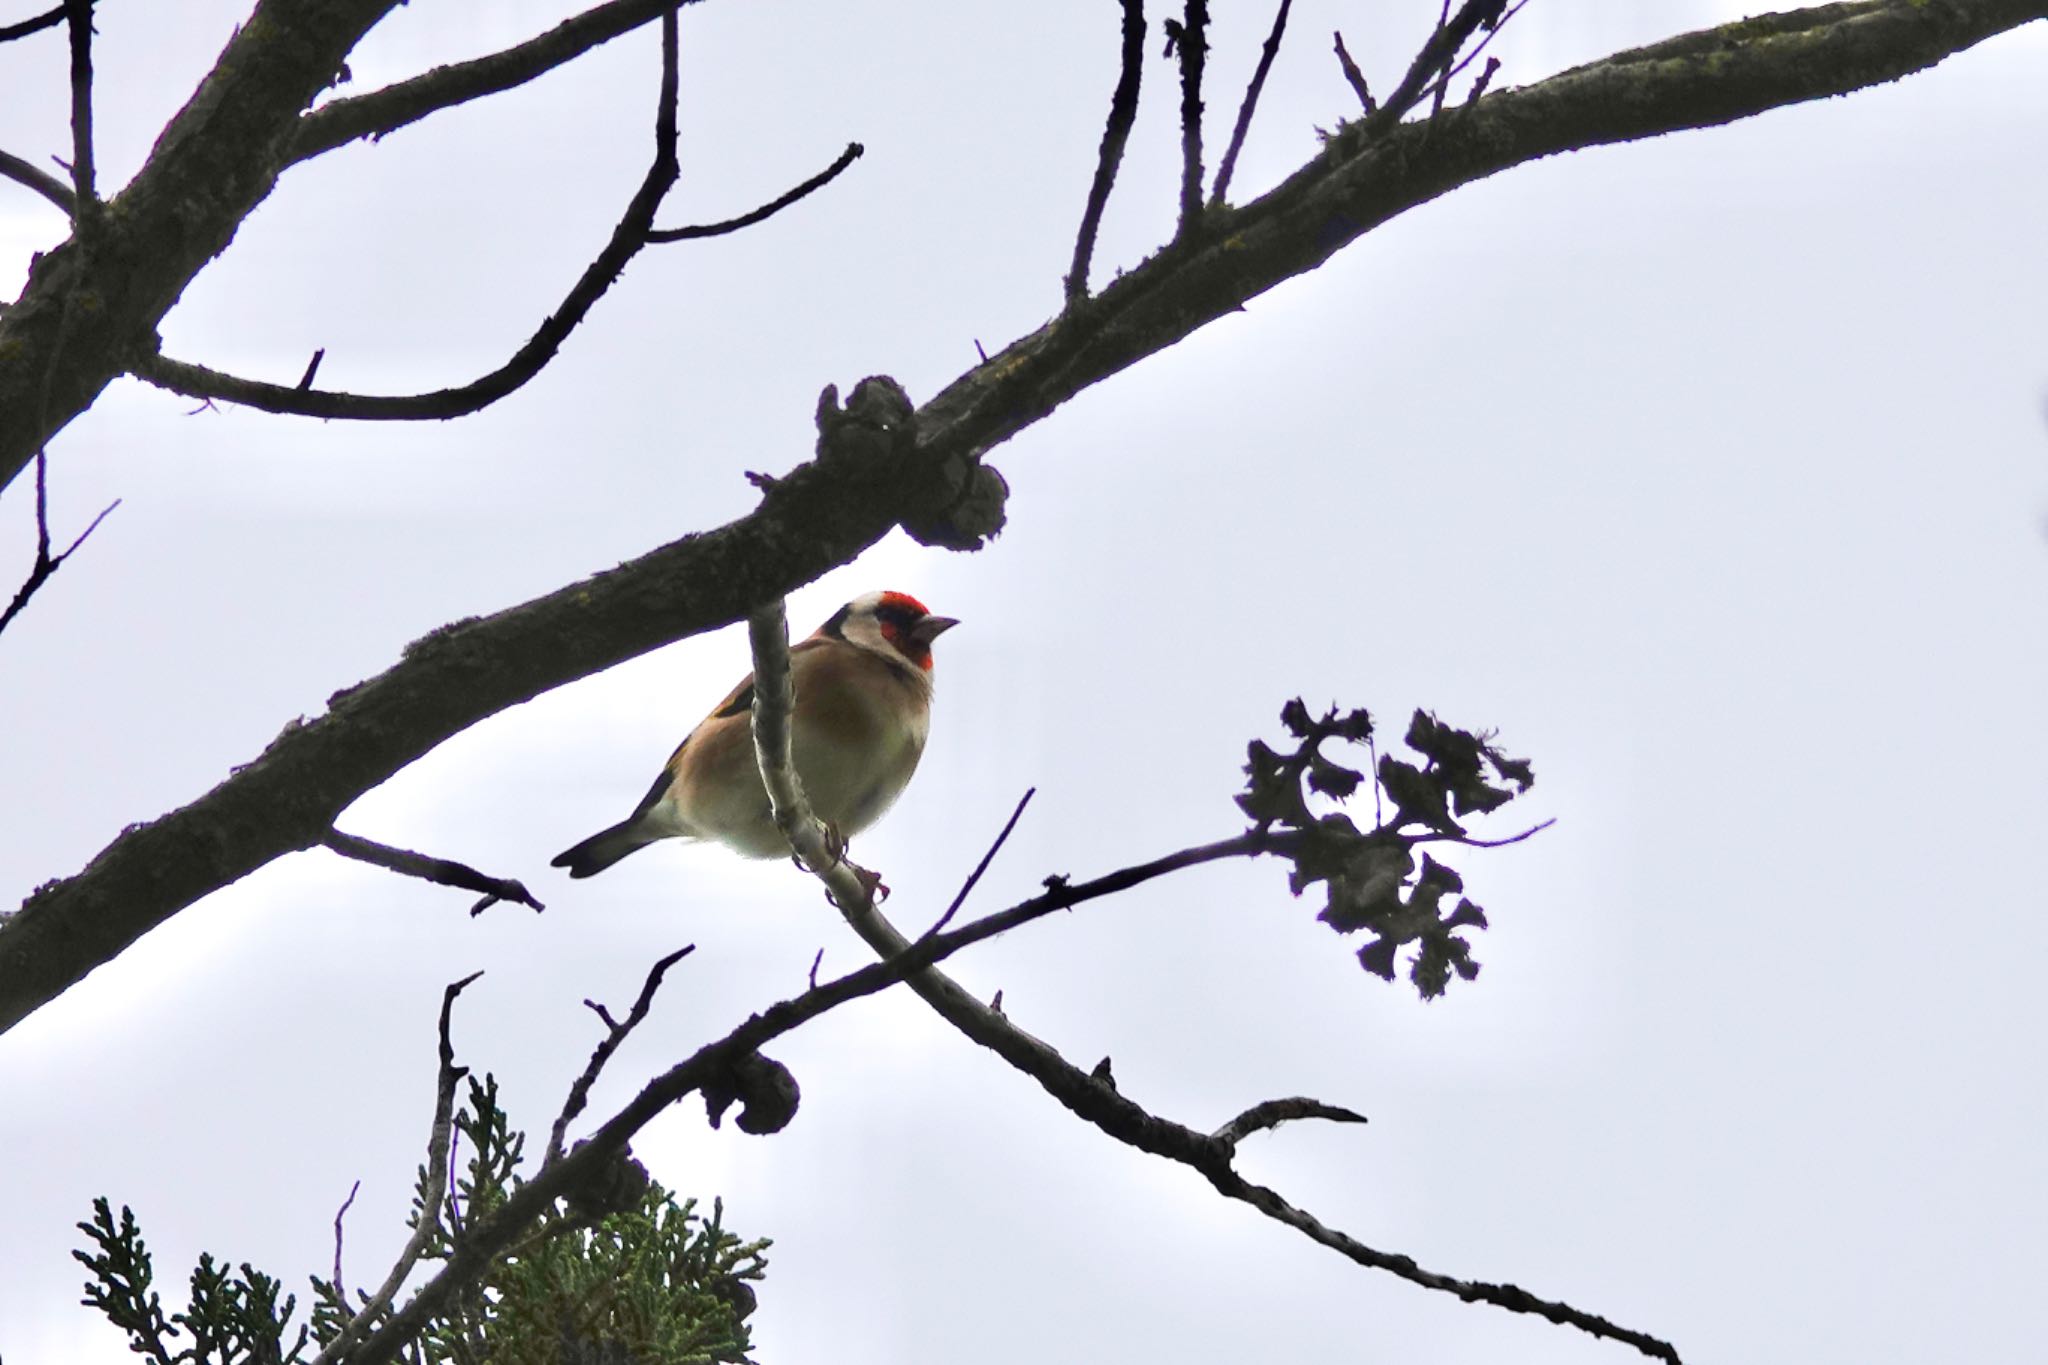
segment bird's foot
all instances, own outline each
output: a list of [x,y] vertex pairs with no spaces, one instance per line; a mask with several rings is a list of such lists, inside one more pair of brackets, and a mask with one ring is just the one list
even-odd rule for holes
[[879,873],[849,862],[847,866],[852,870],[874,903],[878,904],[887,899],[891,889],[883,882]]

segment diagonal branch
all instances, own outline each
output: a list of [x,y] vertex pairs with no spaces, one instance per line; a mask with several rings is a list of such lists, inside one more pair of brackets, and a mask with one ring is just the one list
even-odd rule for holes
[[[988,1048],[1038,1083],[1068,1110],[1124,1144],[1186,1165],[1205,1176],[1217,1191],[1247,1204],[1370,1268],[1383,1270],[1421,1286],[1570,1325],[1606,1339],[1621,1341],[1675,1365],[1679,1357],[1670,1345],[1564,1303],[1540,1298],[1512,1284],[1460,1279],[1425,1270],[1406,1256],[1378,1251],[1325,1226],[1272,1191],[1244,1180],[1230,1165],[1241,1138],[1292,1119],[1312,1117],[1363,1123],[1353,1111],[1300,1097],[1268,1101],[1248,1109],[1211,1136],[1155,1115],[1120,1094],[1103,1069],[1093,1076],[1078,1070],[1054,1048],[979,1001],[935,965],[905,975],[909,987],[968,1038]],[[757,758],[778,826],[848,921],[886,965],[905,963],[945,937],[938,932],[953,910],[915,943],[905,938],[876,908],[868,885],[826,846],[824,834],[805,801],[792,763],[789,742],[795,697],[789,683],[786,618],[779,598],[748,618],[756,672],[751,715]],[[1226,857],[1254,856],[1291,847],[1291,836],[1256,827],[1239,837],[1203,846],[1080,884],[1052,878],[1045,893],[1023,904],[1071,906],[1118,893],[1154,876]]]
[[1073,904],[1068,894],[1049,892],[941,935],[927,936],[891,960],[870,964],[766,1008],[650,1081],[638,1094],[585,1140],[541,1168],[488,1216],[467,1224],[443,1268],[349,1354],[350,1365],[379,1365],[394,1358],[439,1308],[486,1269],[559,1200],[583,1187],[626,1152],[629,1141],[654,1119],[687,1095],[721,1084],[738,1063],[780,1037],[843,1004],[878,993],[965,948],[1011,931]]
[[601,1006],[590,1000],[584,1001],[607,1027],[607,1034],[598,1044],[585,1068],[573,1083],[553,1125],[542,1166],[552,1165],[563,1156],[568,1125],[583,1112],[591,1089],[610,1058],[647,1016],[668,969],[696,949],[692,943],[659,959],[650,969],[639,992],[624,1021],[617,1021]]
[[[316,843],[348,803],[448,737],[506,707],[664,644],[731,622],[852,557],[918,509],[948,496],[977,458],[1086,389],[1325,260],[1381,223],[1464,184],[1557,152],[1730,122],[1762,111],[1894,80],[2048,13],[2048,0],[1863,0],[1713,28],[1604,59],[1528,86],[1501,91],[1435,126],[1351,124],[1288,181],[1254,201],[1217,210],[1219,231],[1136,267],[1100,293],[1082,317],[1062,316],[968,372],[915,413],[916,447],[898,459],[863,456],[828,433],[818,461],[775,483],[756,511],[714,531],[681,539],[609,572],[483,619],[458,623],[419,642],[386,674],[335,696],[326,715],[286,731],[266,753],[188,807],[122,833],[81,874],[46,885],[0,927],[0,1030],[16,1022],[193,901],[281,855]],[[18,342],[23,363],[0,368],[0,478],[24,452],[19,379],[49,357],[51,253],[19,303],[0,316],[0,352]],[[65,416],[80,409],[80,362],[52,410]],[[108,343],[97,316],[80,350]]]
[[1245,142],[1258,100],[1283,38],[1292,0],[1281,0],[1270,31],[1240,107],[1230,140],[1222,157],[1210,202],[1213,208],[1226,202],[1227,192],[1237,159]]
[[1213,1140],[1233,1151],[1243,1139],[1256,1133],[1270,1130],[1285,1122],[1314,1118],[1347,1123],[1366,1123],[1368,1119],[1354,1111],[1304,1097],[1287,1097],[1260,1102],[1223,1125],[1211,1135]]
[[344,808],[445,739],[492,713],[671,642],[732,623],[765,598],[776,597],[851,559],[881,538],[910,510],[928,506],[952,485],[943,465],[922,452],[876,455],[874,446],[886,435],[854,404],[823,421],[818,458],[773,481],[756,511],[721,528],[688,536],[612,570],[485,618],[458,622],[414,642],[384,675],[334,695],[324,716],[287,726],[265,752],[193,802],[156,820],[128,828],[79,875],[42,886],[0,925],[0,1032],[192,902],[283,854],[318,845]]
[[16,40],[59,25],[65,22],[68,10],[68,3],[60,3],[51,9],[29,19],[0,27],[0,43]]
[[[95,402],[107,384],[126,369],[199,270],[224,250],[237,229],[276,184],[283,143],[314,96],[335,79],[352,47],[399,0],[258,0],[198,89],[163,129],[143,167],[108,204],[88,254],[76,237],[42,255],[31,267],[26,287],[0,321],[0,487],[12,482],[58,430]],[[56,374],[47,403],[41,397],[44,375]],[[87,307],[68,307],[74,299],[90,300]],[[62,366],[49,363],[61,350]]]
[[73,212],[75,200],[71,188],[61,180],[24,159],[0,150],[0,178],[11,180],[32,190],[69,215]]
[[359,95],[332,100],[300,118],[285,153],[287,163],[301,162],[361,138],[378,138],[439,111],[523,85],[694,0],[611,0],[575,15],[532,39],[492,54],[436,68],[417,77]]
[[662,244],[684,240],[697,240],[729,234],[763,222],[833,181],[864,153],[864,145],[852,141],[830,166],[772,201],[743,215],[709,224],[650,230],[645,236],[649,244]]
[[321,842],[329,849],[345,857],[439,884],[482,893],[483,898],[469,911],[473,917],[500,901],[526,905],[538,912],[546,909],[519,881],[489,876],[468,865],[388,845],[330,828]]
[[647,243],[654,216],[679,174],[677,155],[677,113],[678,67],[672,29],[664,26],[653,160],[603,249],[585,269],[560,305],[503,366],[463,386],[414,395],[362,395],[244,379],[153,353],[135,363],[131,372],[151,383],[188,397],[229,401],[275,413],[366,420],[443,420],[474,413],[524,386],[555,358],[564,342]]
[[63,551],[52,554],[47,512],[47,454],[38,451],[35,463],[35,507],[37,527],[37,553],[29,574],[5,609],[0,611],[0,633],[4,631],[26,606],[33,596],[121,502],[118,498],[103,509]]
[[1072,264],[1065,282],[1065,296],[1069,304],[1087,296],[1089,270],[1100,225],[1136,115],[1142,80],[1144,38],[1146,30],[1142,0],[1122,0],[1122,40],[1119,79],[1114,91],[1095,170],[1077,236]]

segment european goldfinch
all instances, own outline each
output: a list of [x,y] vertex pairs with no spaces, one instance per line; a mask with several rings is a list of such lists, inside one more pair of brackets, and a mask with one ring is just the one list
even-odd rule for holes
[[[930,614],[919,601],[901,592],[883,591],[861,595],[790,650],[795,697],[791,742],[795,767],[814,813],[844,840],[872,825],[899,797],[916,768],[926,740],[932,691],[931,642],[958,621]],[[751,859],[789,855],[792,849],[774,824],[751,739],[753,676],[751,672],[679,745],[632,816],[568,849],[551,862],[577,878],[592,876],[649,843],[672,837],[717,842]]]

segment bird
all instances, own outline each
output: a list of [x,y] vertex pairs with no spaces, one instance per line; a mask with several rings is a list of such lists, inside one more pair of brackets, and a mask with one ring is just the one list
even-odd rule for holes
[[[901,795],[918,765],[927,737],[933,692],[931,643],[959,621],[934,614],[908,593],[883,590],[855,597],[789,652],[795,699],[792,721],[792,759],[812,809],[840,843],[872,825]],[[764,859],[791,854],[790,844],[776,827],[758,768],[750,726],[755,677],[751,672],[682,740],[631,816],[560,853],[551,863],[578,879],[592,876],[651,843],[670,838],[718,843],[747,858]]]

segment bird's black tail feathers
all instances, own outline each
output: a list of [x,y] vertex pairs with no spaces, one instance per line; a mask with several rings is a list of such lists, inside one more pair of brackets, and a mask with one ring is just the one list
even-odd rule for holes
[[568,869],[571,878],[586,878],[602,871],[656,839],[642,828],[636,815],[577,844],[554,858],[550,866]]

